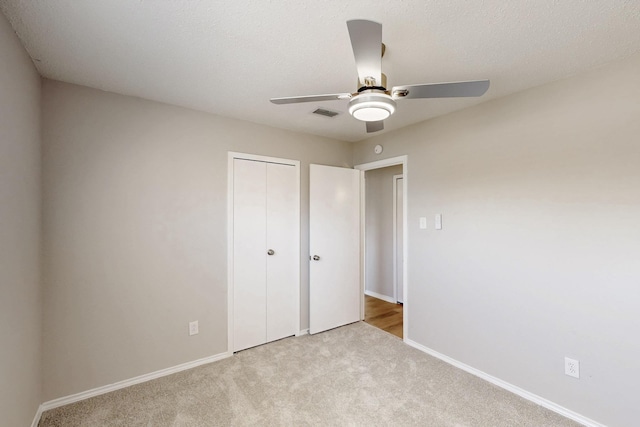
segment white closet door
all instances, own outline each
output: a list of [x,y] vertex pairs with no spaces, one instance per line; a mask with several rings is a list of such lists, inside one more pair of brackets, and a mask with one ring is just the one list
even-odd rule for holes
[[267,298],[266,302],[267,310],[267,330],[266,341],[269,342],[296,334],[298,318],[296,285],[298,287],[299,264],[298,253],[297,206],[297,175],[295,166],[269,163],[267,167],[266,175],[267,189],[266,205],[267,231],[267,250],[272,250],[274,255],[267,255]]
[[233,177],[233,209],[234,256],[233,260],[234,288],[234,352],[265,343],[266,335],[266,261],[265,257],[266,239],[266,163],[235,159]]

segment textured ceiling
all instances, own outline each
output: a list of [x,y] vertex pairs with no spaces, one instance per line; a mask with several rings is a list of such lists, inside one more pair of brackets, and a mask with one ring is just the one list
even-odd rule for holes
[[[274,106],[268,99],[275,97],[355,91],[357,75],[346,24],[348,19],[368,19],[383,23],[383,41],[387,47],[382,69],[388,77],[388,87],[396,85],[480,79],[491,79],[491,86],[485,97],[474,99],[399,100],[397,113],[385,122],[388,131],[567,76],[640,52],[640,0],[487,0],[327,1],[273,0],[269,1],[231,0],[200,1],[190,0],[0,0],[0,5],[44,77],[173,104],[268,125],[350,141],[367,138],[363,124],[348,115],[344,101]],[[320,106],[343,113],[333,119],[309,113]]]

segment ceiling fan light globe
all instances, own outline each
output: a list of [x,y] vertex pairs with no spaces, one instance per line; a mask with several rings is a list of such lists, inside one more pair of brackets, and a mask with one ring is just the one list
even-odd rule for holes
[[361,107],[356,109],[351,113],[353,117],[359,120],[364,121],[379,121],[387,118],[392,114],[389,110],[383,107],[379,106],[359,106]]
[[375,93],[369,93],[361,94],[355,97],[350,101],[348,109],[349,113],[356,119],[367,122],[374,121],[379,121],[389,118],[395,111],[395,101],[387,94],[373,92]]

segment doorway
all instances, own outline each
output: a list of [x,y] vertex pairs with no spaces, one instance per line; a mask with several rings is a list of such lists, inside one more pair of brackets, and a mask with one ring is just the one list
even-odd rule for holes
[[355,166],[364,172],[362,213],[363,231],[363,251],[362,319],[370,324],[404,339],[406,335],[407,302],[406,281],[406,264],[405,260],[406,244],[406,156]]

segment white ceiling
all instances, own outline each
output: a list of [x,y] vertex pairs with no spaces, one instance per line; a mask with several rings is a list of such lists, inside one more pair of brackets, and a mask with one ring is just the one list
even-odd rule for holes
[[[367,138],[363,124],[348,115],[344,101],[276,106],[268,98],[355,91],[357,76],[346,24],[348,19],[368,19],[383,23],[383,41],[387,47],[382,69],[389,78],[388,87],[396,85],[481,79],[491,79],[491,89],[480,99],[399,100],[397,113],[384,123],[388,131],[567,76],[640,52],[640,0],[603,0],[414,0],[326,0],[309,2],[297,0],[136,0],[0,0],[0,5],[44,77],[173,104],[286,129],[351,141]],[[343,113],[333,119],[309,113],[319,106]]]

